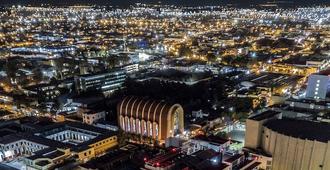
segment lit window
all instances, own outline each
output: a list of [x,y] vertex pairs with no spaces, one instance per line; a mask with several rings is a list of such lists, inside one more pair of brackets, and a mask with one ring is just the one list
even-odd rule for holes
[[138,124],[137,127],[138,125],[137,129],[137,133],[140,134],[141,132],[141,121],[139,120],[137,120]]
[[130,131],[131,127],[130,129],[130,121],[131,120],[127,119],[127,131]]
[[132,121],[132,132],[135,132],[136,130],[136,124],[134,123],[136,123],[134,119]]
[[155,129],[156,136],[158,136],[158,124],[156,124]]
[[122,119],[122,127],[124,131],[125,129],[125,121],[123,117]]
[[152,136],[153,136],[153,130],[152,123],[149,123],[149,135]]
[[146,135],[147,135],[147,127],[146,122],[143,122],[143,130],[144,128],[143,134]]

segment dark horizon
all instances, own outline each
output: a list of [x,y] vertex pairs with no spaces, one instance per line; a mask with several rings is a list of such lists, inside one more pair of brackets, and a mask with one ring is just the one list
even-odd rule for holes
[[236,7],[252,7],[256,6],[260,4],[268,3],[272,3],[276,2],[281,7],[292,7],[307,6],[330,5],[330,1],[326,0],[311,0],[307,2],[299,0],[278,1],[264,0],[252,0],[248,2],[244,0],[204,0],[200,1],[190,0],[135,0],[69,0],[65,1],[51,0],[45,2],[44,0],[3,0],[2,5],[29,5],[38,6],[44,4],[59,6],[76,5],[86,5],[115,6],[119,6],[126,7],[132,5],[136,3],[155,4],[159,3],[160,4],[172,5],[183,6],[206,6],[208,5],[213,6],[217,5],[224,6],[228,5]]

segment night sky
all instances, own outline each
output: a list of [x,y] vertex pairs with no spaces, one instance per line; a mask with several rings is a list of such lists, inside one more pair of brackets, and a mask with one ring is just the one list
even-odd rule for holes
[[[125,6],[129,6],[130,5],[138,2],[145,3],[157,3],[161,2],[163,4],[169,4],[189,6],[208,5],[225,5],[232,4],[237,7],[247,7],[262,3],[268,2],[273,0],[0,0],[2,5],[11,5],[15,4],[26,5],[28,4],[37,5],[44,3],[55,5],[69,5],[86,4],[93,5],[91,4],[100,5]],[[289,1],[283,1],[290,5],[285,5],[285,3],[282,3],[281,7],[290,6],[295,6],[318,5],[330,5],[330,0],[293,0]]]

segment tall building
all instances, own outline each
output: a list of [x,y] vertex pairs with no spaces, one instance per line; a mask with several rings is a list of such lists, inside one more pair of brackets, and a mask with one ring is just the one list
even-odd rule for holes
[[330,77],[327,75],[322,75],[314,74],[309,76],[308,81],[307,89],[306,94],[306,98],[314,99],[319,100],[325,100],[328,91],[328,87],[330,84]]
[[159,101],[146,99],[138,97],[134,97],[130,96],[125,98],[117,105],[118,121],[121,128],[126,132],[137,134],[140,134],[144,136],[148,136],[153,138],[162,142],[167,138],[183,132],[184,128],[184,112],[182,107],[178,104],[170,104],[163,101]]
[[252,148],[257,148],[260,146],[261,142],[261,136],[263,128],[263,123],[266,122],[271,119],[277,119],[282,117],[280,116],[282,116],[280,112],[272,111],[273,110],[268,110],[264,112],[253,116],[246,120],[246,128],[245,143],[245,147]]
[[262,165],[260,166],[264,169],[280,170],[303,169],[330,169],[330,125],[326,123],[315,122],[303,120],[287,119],[280,119],[280,114],[273,111],[267,111],[249,118],[246,123],[246,129],[245,148],[254,153],[258,153],[259,154],[258,158]]
[[122,70],[112,70],[112,71],[104,73],[96,74],[91,74],[83,75],[75,77],[75,86],[77,91],[80,92],[95,90],[99,90],[103,92],[111,92],[120,88],[121,88],[126,78],[126,72]]

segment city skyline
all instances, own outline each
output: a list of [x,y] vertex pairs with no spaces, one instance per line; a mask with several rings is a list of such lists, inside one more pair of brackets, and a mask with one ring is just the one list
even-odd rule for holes
[[296,3],[284,1],[257,3],[263,1],[187,1],[136,1],[108,1],[102,0],[88,1],[33,1],[13,1],[0,7],[0,170],[35,170],[68,169],[95,170],[265,170],[330,169],[330,4],[313,1]]
[[313,0],[306,2],[307,1],[295,0],[280,1],[258,0],[252,0],[248,1],[240,0],[221,0],[223,1],[214,0],[196,1],[192,2],[189,0],[179,0],[181,1],[173,0],[127,0],[122,1],[114,0],[77,0],[61,1],[61,2],[53,0],[43,1],[45,0],[14,0],[12,1],[8,0],[4,0],[2,5],[40,5],[44,4],[65,6],[66,5],[95,5],[108,6],[106,5],[114,6],[118,6],[127,7],[136,3],[159,4],[167,5],[190,6],[202,6],[207,5],[214,6],[225,6],[229,5],[229,6],[245,8],[256,7],[261,4],[272,3],[281,5],[278,7],[284,8],[289,7],[289,8],[309,6],[325,5],[329,5],[330,2],[326,0]]

